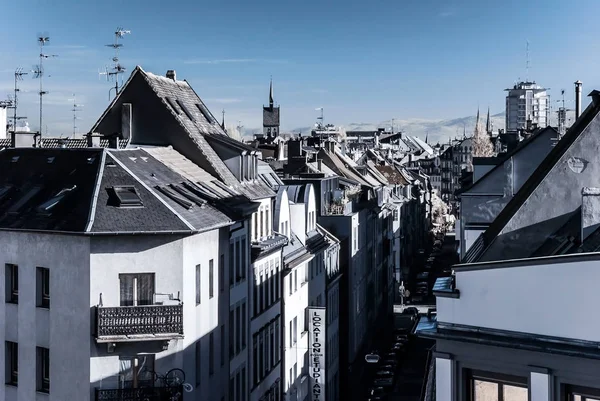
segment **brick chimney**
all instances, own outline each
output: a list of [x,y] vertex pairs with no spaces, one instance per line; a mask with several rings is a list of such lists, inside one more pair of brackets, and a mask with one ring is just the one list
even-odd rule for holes
[[176,71],[174,70],[168,70],[166,74],[166,77],[175,81],[176,79]]

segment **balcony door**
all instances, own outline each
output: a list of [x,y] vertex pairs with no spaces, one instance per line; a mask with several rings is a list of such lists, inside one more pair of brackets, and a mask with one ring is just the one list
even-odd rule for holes
[[119,385],[120,389],[147,387],[151,387],[154,386],[154,372],[155,354],[147,354],[145,355],[138,355],[133,357],[121,356],[119,359],[120,364],[119,375]]
[[155,273],[141,273],[137,274],[119,274],[120,286],[120,306],[135,306],[152,305],[155,292]]

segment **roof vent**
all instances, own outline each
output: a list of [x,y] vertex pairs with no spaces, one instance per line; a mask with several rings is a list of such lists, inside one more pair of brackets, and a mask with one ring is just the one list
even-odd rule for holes
[[168,70],[166,74],[166,77],[175,81],[176,79],[176,71],[174,70]]

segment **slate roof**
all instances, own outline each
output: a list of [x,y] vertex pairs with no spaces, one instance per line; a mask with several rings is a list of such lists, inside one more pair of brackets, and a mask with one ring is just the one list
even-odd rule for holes
[[[524,149],[535,140],[545,133],[549,130],[553,131],[558,136],[558,132],[553,128],[551,127],[547,127],[537,131],[532,135],[526,139],[520,142],[512,151],[505,154],[497,163],[493,168],[488,171],[481,177],[476,181],[463,189],[458,190],[457,194],[463,193],[469,191],[492,174],[495,171],[503,167],[504,163],[511,158]],[[474,164],[478,164],[475,161],[476,157],[474,160]]]
[[263,107],[263,127],[278,127],[280,124],[280,107]]
[[204,135],[220,135],[227,136],[223,129],[187,81],[175,80],[150,73],[137,66],[121,90],[92,128],[92,132],[96,132],[100,124],[119,100],[128,90],[129,84],[138,77],[142,77],[149,87],[153,91],[189,137],[195,144],[207,162],[223,182],[231,186],[236,185],[238,181],[207,141]]
[[577,208],[571,215],[565,223],[555,232],[547,238],[544,242],[530,257],[536,257],[549,256],[564,253],[559,251],[567,242],[574,243],[579,242],[582,221],[581,218],[581,208]]
[[563,155],[580,136],[585,129],[600,111],[600,92],[595,90],[589,94],[592,98],[592,102],[574,123],[564,136],[554,147],[529,178],[515,195],[504,208],[484,233],[482,233],[476,242],[480,242],[476,248],[474,243],[465,256],[465,260],[472,261],[478,261],[483,255],[487,249],[510,220],[514,214],[518,211]]
[[189,209],[181,205],[171,197],[156,189],[157,186],[171,188],[170,185],[181,185],[189,181],[153,157],[143,149],[134,149],[130,150],[113,150],[109,151],[112,157],[118,160],[141,181],[149,187],[153,189],[156,194],[186,221],[199,231],[205,231],[224,226],[232,223],[231,219],[211,205],[206,203],[202,206],[195,204]]
[[408,182],[398,170],[398,169],[393,166],[381,165],[377,165],[373,167],[375,168],[386,178],[389,183],[397,185],[408,185]]
[[[0,151],[0,221],[0,229],[17,230],[39,230],[73,232],[84,232],[88,223],[96,182],[102,160],[102,149],[70,150],[55,150],[31,148],[10,148]],[[38,212],[37,207],[48,201],[64,189],[73,189],[47,213]]]
[[[41,144],[41,148],[62,148],[73,149],[88,148],[88,143],[86,138],[64,138],[46,137],[42,137]],[[11,147],[11,138],[0,139],[0,149]],[[100,139],[99,148],[109,148],[109,139]],[[119,139],[118,144],[119,148],[126,148],[128,144],[129,139]]]
[[[190,234],[198,231],[181,216],[185,211],[183,207],[167,202],[126,167],[113,155],[120,150],[109,151],[99,148],[71,149],[13,148],[0,151],[0,167],[4,172],[0,177],[0,229],[11,230],[64,232],[76,234],[142,234],[167,233]],[[130,204],[115,202],[114,187],[130,187],[135,192],[128,192],[137,202]],[[215,212],[221,222],[229,220]],[[174,175],[161,169],[161,175]]]

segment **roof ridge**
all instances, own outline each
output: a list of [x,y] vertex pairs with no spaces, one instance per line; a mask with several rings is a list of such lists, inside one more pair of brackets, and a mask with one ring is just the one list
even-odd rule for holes
[[104,172],[104,168],[107,150],[102,148],[102,153],[101,157],[100,164],[96,177],[96,183],[94,191],[92,197],[91,202],[91,206],[90,211],[88,217],[88,221],[84,229],[84,232],[90,232],[94,222],[97,203],[97,199],[102,181],[102,179]]

